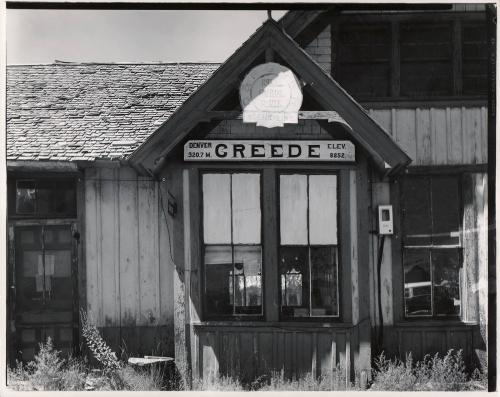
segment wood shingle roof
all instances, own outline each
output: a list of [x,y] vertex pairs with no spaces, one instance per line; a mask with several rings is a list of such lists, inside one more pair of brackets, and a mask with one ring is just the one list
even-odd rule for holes
[[46,65],[13,65],[7,67],[7,160],[45,160],[92,161],[98,159],[123,159],[131,153],[171,115],[220,65],[212,63],[104,64],[93,63],[75,64],[56,64]]

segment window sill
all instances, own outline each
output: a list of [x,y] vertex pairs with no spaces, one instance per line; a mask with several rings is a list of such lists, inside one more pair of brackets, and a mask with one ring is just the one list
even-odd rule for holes
[[433,318],[423,319],[409,319],[403,320],[396,322],[394,326],[403,328],[408,327],[441,327],[445,326],[450,327],[470,327],[479,325],[479,322],[466,322],[459,319],[454,318],[444,319],[437,319]]
[[260,328],[278,328],[282,329],[295,328],[322,328],[326,329],[335,328],[349,328],[353,327],[353,323],[313,322],[290,322],[292,321],[275,322],[257,321],[204,321],[193,323],[191,324],[195,327],[238,327],[245,328],[243,327]]

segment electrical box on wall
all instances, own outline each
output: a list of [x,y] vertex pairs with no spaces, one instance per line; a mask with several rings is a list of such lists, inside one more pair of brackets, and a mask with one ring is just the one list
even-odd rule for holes
[[380,235],[393,235],[393,212],[392,205],[379,205],[378,208],[378,221],[379,231],[378,229]]

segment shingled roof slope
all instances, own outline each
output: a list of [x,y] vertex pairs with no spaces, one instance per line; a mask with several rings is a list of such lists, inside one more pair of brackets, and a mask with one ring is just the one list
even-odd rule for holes
[[87,63],[83,64],[13,65],[7,67],[7,160],[72,160],[121,159],[130,154],[172,114],[220,65],[212,63],[106,64]]

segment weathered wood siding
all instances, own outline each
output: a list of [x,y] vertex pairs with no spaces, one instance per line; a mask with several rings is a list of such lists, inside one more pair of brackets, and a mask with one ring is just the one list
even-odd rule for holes
[[250,326],[194,326],[194,336],[195,352],[193,373],[195,377],[212,377],[216,375],[226,375],[251,380],[260,375],[268,374],[272,371],[282,371],[287,378],[300,376],[309,373],[317,376],[330,374],[338,367],[348,379],[351,378],[353,358],[352,346],[355,341],[357,331],[350,328],[332,327],[296,326],[281,324],[277,326],[268,325]]
[[410,166],[483,164],[487,163],[487,107],[447,107],[439,108],[434,108],[369,109],[369,113],[393,138],[400,146],[413,160]]
[[[111,344],[120,345],[122,338],[126,342],[128,350],[152,352],[148,345],[157,344],[162,351],[174,349],[171,334],[173,307],[172,265],[168,249],[168,238],[164,214],[161,208],[159,191],[161,183],[139,176],[130,168],[120,168],[88,168],[85,173],[85,234],[82,241],[85,247],[85,254],[87,289],[87,311],[97,326],[102,327]],[[161,187],[166,198],[165,185]]]

